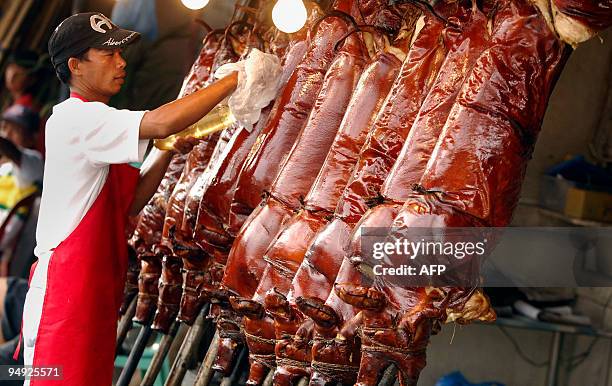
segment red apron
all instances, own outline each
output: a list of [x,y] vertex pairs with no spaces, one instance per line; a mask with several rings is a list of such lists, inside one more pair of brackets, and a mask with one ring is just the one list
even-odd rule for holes
[[33,366],[62,366],[63,381],[38,379],[32,379],[30,386],[111,386],[113,373],[118,312],[122,299],[127,267],[127,248],[124,230],[139,174],[139,170],[126,164],[111,165],[105,185],[94,203],[74,231],[54,250],[49,263],[46,288],[41,318],[34,350]]

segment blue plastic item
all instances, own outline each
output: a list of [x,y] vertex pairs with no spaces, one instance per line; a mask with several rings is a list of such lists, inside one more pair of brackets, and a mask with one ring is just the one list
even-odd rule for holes
[[440,379],[438,381],[434,386],[505,386],[504,384],[497,382],[487,382],[475,384],[470,382],[464,377],[462,373],[456,371],[444,376]]
[[114,5],[111,16],[111,20],[120,27],[139,32],[149,41],[155,41],[158,36],[158,25],[156,11],[156,2],[153,0],[118,0]]
[[583,189],[612,192],[612,173],[604,168],[593,164],[585,160],[584,156],[577,156],[573,158],[555,165],[546,170],[544,174],[555,177],[561,177],[573,183],[578,187]]

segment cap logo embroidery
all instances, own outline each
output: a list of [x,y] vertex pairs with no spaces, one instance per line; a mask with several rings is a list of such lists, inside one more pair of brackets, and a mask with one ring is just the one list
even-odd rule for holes
[[133,32],[124,38],[120,40],[116,40],[111,37],[106,41],[102,44],[104,45],[111,46],[117,46],[121,45],[125,43],[137,33]]
[[90,24],[92,29],[97,32],[101,33],[105,33],[108,31],[104,29],[101,27],[105,26],[109,29],[107,30],[112,30],[113,26],[110,20],[104,16],[99,14],[95,14],[90,17]]

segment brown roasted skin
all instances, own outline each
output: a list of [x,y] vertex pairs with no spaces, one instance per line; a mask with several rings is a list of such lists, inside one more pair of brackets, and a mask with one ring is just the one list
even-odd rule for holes
[[[316,254],[313,260],[308,259],[308,254],[304,257],[309,263],[299,262],[298,253],[306,253],[306,249],[321,228],[328,222],[347,183],[369,130],[375,119],[399,71],[401,63],[394,55],[381,52],[364,71],[354,92],[340,127],[324,163],[315,182],[305,200],[305,208],[292,221],[298,222],[287,226],[286,236],[289,241],[294,237],[304,240],[300,248],[296,248],[296,264],[300,264],[299,269],[291,267],[290,272],[296,272],[288,298],[286,289],[276,289],[266,301],[266,310],[273,315],[275,322],[277,368],[275,374],[275,384],[291,384],[296,377],[309,375],[310,359],[310,348],[307,337],[296,341],[292,339],[303,320],[303,316],[294,307],[293,293],[297,292],[299,296],[317,291],[321,285],[317,277],[322,272],[333,272],[334,261]],[[313,222],[309,229],[310,233],[303,233],[297,223]],[[341,242],[340,240],[330,240],[331,244]],[[319,261],[316,257],[322,257]]]
[[[313,370],[312,379],[323,384],[334,379],[349,382],[354,380],[359,358],[358,345],[347,341],[339,342],[333,340],[340,326],[341,319],[336,313],[351,312],[350,308],[338,300],[330,291],[337,271],[345,254],[351,230],[367,209],[372,197],[378,197],[381,185],[396,158],[425,97],[434,80],[446,54],[446,49],[440,37],[444,27],[441,22],[432,16],[426,16],[424,28],[419,32],[403,64],[386,101],[363,147],[349,183],[343,193],[335,213],[336,219],[323,229],[310,247],[308,254],[309,261],[331,261],[316,268],[329,273],[320,282],[317,290],[318,294],[295,294],[297,306],[301,312],[311,317],[318,315],[321,309],[325,307],[325,318],[313,318],[315,322],[315,345],[312,350]],[[329,368],[343,368],[348,371],[325,371]],[[312,334],[308,329],[304,328],[299,333]],[[347,267],[340,271],[350,276]],[[328,295],[330,304],[324,304]]]
[[[229,208],[239,173],[245,160],[259,133],[265,125],[271,112],[279,108],[278,101],[263,110],[261,118],[251,133],[243,128],[239,129],[231,140],[221,163],[215,167],[208,169],[201,177],[200,186],[194,186],[192,190],[200,190],[189,195],[194,203],[200,197],[198,205],[189,205],[189,199],[186,206],[185,219],[189,214],[189,208],[196,212],[197,216],[196,225],[189,226],[189,220],[184,220],[183,227],[185,232],[195,228],[195,239],[207,247],[215,250],[219,253],[227,253],[234,236],[225,232],[229,219]],[[226,298],[216,299],[219,305],[217,327],[221,339],[216,360],[213,366],[216,370],[227,372],[230,368],[236,346],[241,340],[240,336],[239,317],[232,312]],[[280,81],[284,86],[299,62],[303,59],[307,46],[304,35],[298,35],[293,37],[287,49],[287,53],[282,62],[283,68]],[[204,296],[185,297],[181,310],[186,309],[194,310],[199,307],[192,302],[203,302]],[[191,287],[197,286],[202,281],[193,281]],[[191,318],[195,317],[196,313],[190,312]],[[191,219],[196,218],[192,213]],[[204,235],[213,236],[208,238]]]
[[463,2],[463,7],[459,7],[457,11],[448,21],[453,24],[443,29],[443,40],[447,50],[447,55],[439,71],[436,79],[422,105],[396,161],[382,186],[380,193],[385,202],[391,202],[401,204],[408,198],[414,184],[418,184],[421,178],[451,110],[464,83],[476,61],[485,48],[489,45],[489,33],[487,29],[488,18],[475,6]]
[[[301,200],[311,187],[323,163],[337,133],[354,89],[365,64],[366,50],[360,38],[354,34],[346,39],[342,48],[327,73],[313,110],[303,131],[290,153],[272,187],[268,201],[279,201],[290,213],[300,207]],[[304,210],[289,222],[268,249],[264,258],[268,263],[253,300],[262,304],[267,291],[274,287],[286,293],[289,288],[293,274],[297,270],[309,241],[324,221],[319,220],[321,213],[314,215]],[[262,355],[274,356],[274,347],[252,338],[253,335],[267,339],[275,337],[273,321],[268,317],[252,322],[252,318],[248,317],[244,321],[244,326],[250,351],[258,355],[251,358],[254,362]],[[259,364],[269,365],[269,360]],[[266,219],[261,219],[264,224],[268,223]],[[295,239],[294,235],[300,235],[299,239]]]
[[154,253],[153,246],[161,242],[161,237],[167,204],[171,194],[182,172],[187,155],[176,154],[173,158],[157,191],[141,213],[139,221],[131,241],[139,258],[141,267],[138,279],[138,291],[137,306],[134,321],[141,323],[148,323],[156,306],[158,294],[158,281],[161,274],[161,268],[162,256]]
[[[166,211],[161,243],[156,247],[158,255],[163,255],[162,275],[160,278],[157,310],[151,327],[166,334],[178,313],[182,291],[183,278],[181,272],[183,257],[188,259],[191,254],[196,261],[201,257],[201,253],[189,239],[177,237],[176,230],[181,228],[184,213],[186,197],[197,178],[204,170],[216,151],[221,154],[222,149],[216,150],[225,143],[219,139],[231,137],[231,128],[227,128],[222,134],[215,134],[207,137],[203,140],[190,151],[182,174],[171,195]],[[211,82],[211,75],[219,67],[224,64],[239,59],[226,33],[220,43],[208,72],[208,79],[200,81],[200,87]],[[192,88],[193,92],[198,88]]]
[[[310,43],[306,55],[288,80],[287,85],[279,98],[279,108],[271,114],[266,126],[258,137],[245,162],[236,187],[236,191],[232,200],[229,233],[237,234],[247,218],[260,202],[264,192],[269,190],[283,163],[283,158],[288,154],[305,124],[313,107],[325,75],[336,54],[334,47],[336,43],[348,30],[346,23],[336,18],[330,18],[321,23]],[[335,9],[348,12],[353,8],[355,0],[342,0],[337,2]]]
[[[368,210],[354,234],[353,249],[358,248],[361,242],[359,238],[363,228],[376,227],[390,227],[403,202],[411,195],[413,186],[419,182],[457,97],[477,60],[490,43],[486,16],[473,4],[463,3],[449,20],[449,25],[442,34],[447,50],[447,54],[435,81],[423,103],[397,160],[381,188],[380,194],[385,203]],[[425,364],[425,347],[435,325],[432,320],[418,327],[413,340],[418,343],[410,345],[403,331],[398,330],[399,315],[402,309],[414,310],[417,305],[423,305],[424,291],[420,289],[413,293],[402,287],[386,293],[386,286],[373,289],[345,281],[336,286],[342,299],[349,299],[348,303],[361,311],[343,327],[342,334],[347,341],[354,339],[354,334],[359,331],[363,358],[358,378],[359,384],[376,384],[380,369],[372,365],[383,351],[387,359],[396,362],[401,370],[399,381],[406,385],[415,380]],[[370,296],[378,296],[384,300],[373,305]],[[358,256],[360,252],[354,251],[349,256]],[[369,295],[356,296],[360,291]],[[360,329],[348,326],[359,325]]]
[[185,78],[183,88],[179,94],[183,96],[188,95],[202,88],[208,80],[211,74],[211,69],[218,51],[221,45],[224,32],[224,30],[213,30],[207,34],[203,40],[203,45],[200,54],[192,66],[189,73]]
[[[229,225],[230,206],[239,176],[245,161],[259,134],[265,126],[271,113],[279,108],[278,103],[274,103],[262,110],[260,119],[251,132],[243,127],[238,127],[229,141],[227,148],[219,158],[219,162],[213,164],[201,175],[199,180],[190,193],[187,200],[182,233],[187,234],[192,234],[199,243],[208,244],[204,249],[217,248],[227,251],[236,234],[229,234],[226,229]],[[304,56],[307,45],[304,34],[297,34],[291,42],[287,56],[283,58],[282,63],[283,68],[280,83],[284,86],[299,62]]]
[[194,237],[192,225],[198,212],[192,208],[199,206],[199,193],[202,188],[202,183],[210,173],[210,169],[221,160],[230,141],[238,127],[233,126],[226,129],[218,136],[218,140],[208,159],[198,163],[198,168],[191,173],[190,183],[185,186],[184,196],[180,202],[182,211],[176,211],[174,219],[170,220],[174,224],[173,231],[174,254],[182,260],[183,265],[182,294],[177,319],[189,325],[194,322],[205,300],[201,295],[203,283],[210,276],[208,271],[212,262],[212,251],[202,249],[198,240]]
[[[276,102],[267,124],[258,137],[246,160],[237,185],[237,189],[231,207],[228,233],[233,234],[242,226],[231,249],[223,278],[223,289],[248,300],[253,296],[259,279],[265,267],[265,262],[262,258],[269,244],[282,224],[292,213],[290,209],[276,201],[272,200],[257,207],[251,215],[252,209],[258,204],[264,189],[269,187],[276,173],[281,157],[289,151],[302,127],[306,122],[322,84],[324,76],[335,55],[334,48],[335,44],[346,32],[348,28],[342,20],[335,18],[328,18],[321,23],[310,43],[305,56],[290,77],[281,95]],[[254,178],[260,175],[265,176],[267,185],[253,188],[257,197],[253,197],[254,206],[242,205],[240,197],[250,198],[251,188],[258,180]],[[277,152],[276,161],[267,163],[268,152]],[[352,1],[341,1],[340,9],[351,8]],[[262,377],[266,367],[255,364],[260,371]],[[271,170],[265,170],[266,164]],[[249,219],[245,222],[250,213]]]
[[[356,329],[352,328],[361,317],[353,304],[346,303],[342,293],[331,290],[325,302],[317,297],[298,297],[296,302],[300,310],[314,320],[315,326],[313,335],[312,358],[312,372],[311,383],[315,385],[325,385],[332,381],[338,381],[346,383],[354,383],[359,366],[360,358],[360,338],[356,333]],[[344,246],[342,256],[345,256],[335,279],[336,287],[342,289],[346,286],[368,288],[371,284],[352,263],[349,257],[360,254],[360,236],[359,232],[353,232],[348,242],[348,246]],[[373,216],[366,217],[356,224],[357,229],[381,222],[393,220],[394,214],[387,212],[382,212]],[[339,221],[336,226],[350,226],[346,223]],[[363,294],[357,298],[364,298]]]
[[[239,128],[232,139],[222,162],[215,166],[203,187],[197,209],[194,205],[194,212],[199,218],[198,224],[210,224],[207,233],[211,232],[221,234],[220,239],[224,240],[229,224],[230,209],[240,174],[247,157],[256,140],[261,132],[267,125],[270,115],[274,115],[280,107],[280,102],[274,102],[264,109],[257,124],[250,132],[244,128]],[[307,48],[306,35],[307,27],[291,36],[287,46],[281,51],[288,53],[281,57],[282,72],[280,77],[281,95],[284,90],[284,86],[297,66],[304,57]],[[309,10],[309,20],[306,25],[310,25],[321,15],[321,11],[315,4],[308,2],[306,4]],[[280,34],[272,41],[272,45],[278,40],[282,40],[284,34]],[[193,232],[198,230],[195,226],[185,230]],[[231,238],[235,237],[237,232],[229,232]]]
[[214,139],[202,141],[196,145],[188,155],[182,174],[173,191],[167,206],[161,243],[156,249],[157,254],[163,255],[162,275],[160,278],[157,310],[153,321],[152,328],[161,332],[167,333],[179,310],[179,304],[182,292],[182,277],[181,273],[182,257],[189,254],[200,255],[200,251],[187,245],[182,244],[175,234],[182,218],[186,193],[196,177],[203,170],[211,156],[214,144]]
[[[347,32],[348,27],[343,21],[336,18],[330,18],[321,22],[315,34],[308,43],[308,48],[305,55],[289,78],[271,113],[267,123],[255,141],[254,145],[248,155],[236,185],[236,191],[233,197],[227,230],[229,234],[237,234],[228,258],[222,283],[223,290],[249,300],[254,293],[266,263],[262,258],[269,244],[282,224],[292,213],[291,209],[274,200],[258,205],[264,190],[269,188],[278,170],[282,157],[288,153],[307,120],[328,69],[336,53],[334,49],[335,43]],[[229,315],[224,318],[228,323],[221,323],[223,333],[227,335],[222,341],[226,348],[221,350],[216,365],[223,367],[228,361],[220,357],[229,357],[237,337],[235,318]],[[251,368],[254,376],[250,377],[253,383],[258,384],[265,374],[266,368],[260,361],[252,364]],[[339,10],[349,10],[352,6],[352,1],[341,0],[338,5]],[[275,355],[266,354],[268,358]]]
[[589,28],[598,31],[604,30],[612,25],[612,1],[608,0],[551,0],[557,9],[564,14],[572,18],[577,20]]
[[120,315],[124,315],[133,299],[137,296],[138,292],[138,279],[140,272],[140,262],[137,257],[135,250],[130,246],[128,246],[128,263],[126,281],[124,289],[124,298],[122,304],[120,308]]
[[[396,227],[450,227],[507,226],[517,202],[524,172],[538,134],[550,94],[566,58],[566,48],[548,28],[544,19],[532,5],[522,0],[502,1],[493,20],[491,44],[477,60],[449,115],[420,183],[419,191],[408,199],[392,224]],[[425,350],[432,328],[438,322],[450,319],[465,323],[474,320],[494,321],[495,316],[485,296],[479,291],[472,288],[413,288],[398,286],[379,276],[372,293],[386,302],[385,313],[365,313],[359,324],[363,336],[370,334],[368,343],[375,350],[369,350],[364,339],[358,385],[373,385],[377,382],[371,375],[381,372],[391,361],[397,361],[395,354],[400,349],[412,353],[402,369],[403,384],[415,385],[421,370],[425,364]],[[399,322],[385,322],[380,316],[391,311]],[[399,340],[399,336],[409,337],[407,341]],[[347,301],[359,304],[363,301],[352,301],[348,296]],[[391,334],[389,340],[384,340],[387,333]],[[384,350],[376,350],[382,345],[386,345]]]
[[[168,201],[186,162],[186,156],[180,155],[175,155],[156,193],[140,214],[140,218],[130,242],[134,247],[141,262],[141,271],[139,277],[139,292],[136,312],[134,320],[141,323],[146,323],[155,309],[158,295],[157,282],[161,274],[161,264],[162,256],[153,252],[154,247],[160,243]],[[213,31],[205,37],[201,51],[185,80],[180,96],[187,95],[200,88],[209,77],[211,68],[219,49],[222,31]]]

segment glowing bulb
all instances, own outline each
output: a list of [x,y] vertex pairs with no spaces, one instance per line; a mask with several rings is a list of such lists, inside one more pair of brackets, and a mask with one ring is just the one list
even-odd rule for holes
[[305,24],[308,16],[306,8],[302,0],[278,0],[272,11],[273,22],[278,29],[286,33],[293,33],[299,31]]
[[182,4],[186,7],[192,10],[197,10],[201,9],[206,6],[209,2],[209,0],[181,0]]

